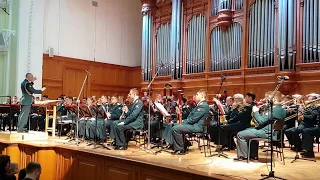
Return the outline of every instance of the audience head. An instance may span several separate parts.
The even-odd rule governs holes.
[[[41,165],[37,162],[29,162],[26,167],[25,169],[26,173],[26,177],[34,179],[39,180],[41,173]]]
[[[10,172],[10,157],[7,155],[0,155],[0,175],[2,175],[6,173]]]
[[[249,93],[246,93],[245,99],[246,103],[252,103],[255,99],[256,95],[252,92],[247,92]]]
[[[197,103],[201,101],[206,100],[207,96],[207,91],[203,89],[201,89],[196,93],[195,98],[195,99]]]

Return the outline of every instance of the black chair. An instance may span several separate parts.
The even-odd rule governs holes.
[[[269,137],[267,138],[254,138],[249,140],[248,151],[247,163],[249,163],[250,158],[250,154],[251,142],[254,141],[258,141],[270,142],[270,141],[273,136],[274,132],[278,131],[281,135],[283,132],[283,127],[285,123],[283,120],[275,120],[275,122],[273,124],[273,130],[272,134],[268,133]],[[279,153],[280,155],[280,157],[284,164],[285,165],[283,149],[283,143],[280,143],[284,141],[282,141],[283,136],[280,136],[278,139],[274,140],[273,141],[273,142],[282,144],[278,151],[278,147],[276,145],[276,150],[275,148],[274,152],[277,152],[277,157]],[[268,151],[270,150],[266,150],[266,152]],[[273,145],[272,143],[271,145]]]

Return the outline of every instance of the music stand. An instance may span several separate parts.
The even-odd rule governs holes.
[[[66,111],[70,113],[71,114],[77,115],[78,113],[78,107],[75,105],[66,105],[64,106],[66,110]],[[74,116],[72,116],[71,121],[71,127],[70,131],[72,132],[74,126],[72,125],[74,121]],[[70,137],[68,136],[66,140],[70,138],[71,140],[75,140],[75,135],[74,133],[73,138],[72,137],[71,139],[72,135]],[[61,122],[62,124],[63,120],[61,117]],[[82,113],[81,116],[83,116]],[[75,132],[75,129],[74,130]]]
[[[77,114],[77,117],[75,121],[75,127],[74,131],[73,138],[70,139],[69,142],[75,141],[75,142],[77,146],[80,142],[78,138],[78,125],[80,118],[81,117],[85,117],[85,112],[86,112],[88,111],[84,111],[82,108],[83,105],[79,106],[81,105],[72,105],[70,106],[65,106],[66,110],[75,114]],[[72,124],[73,122],[73,117],[72,119]],[[72,131],[72,130],[73,129],[69,130]],[[87,107],[86,105],[85,107]]]
[[[105,120],[104,120],[107,116],[104,111],[103,114],[97,106],[91,106],[95,112],[95,129],[94,142],[94,146],[93,150],[94,149],[101,147],[108,150],[112,150],[110,148],[106,147],[102,141],[97,141],[96,136],[97,138],[98,130],[97,126],[98,124],[98,118],[103,119],[103,126],[105,129]],[[91,143],[89,144],[87,145],[89,146],[93,144]],[[101,106],[103,106],[102,104]]]
[[[46,106],[40,105],[32,105],[33,111],[33,113],[37,114],[37,119],[39,122],[39,117],[40,115],[44,115],[45,117],[46,113]],[[30,132],[30,127],[31,121],[29,117],[29,119],[29,130]],[[37,124],[39,125],[38,122]]]
[[[169,148],[164,148],[163,145],[162,132],[161,128],[161,124],[163,124],[163,120],[164,122],[166,118],[167,119],[171,117],[171,116],[162,104],[157,102],[154,102],[155,105],[159,111],[163,116],[163,117],[159,124],[160,137],[161,139],[159,143],[157,145],[151,148],[153,148],[160,147],[161,149],[157,151],[155,151],[155,154],[162,152],[166,152],[171,153],[168,149]]]
[[[224,117],[225,113],[222,107],[222,104],[221,106],[219,105],[220,103],[218,99],[214,99],[216,104],[218,108],[217,107],[218,118],[217,122],[218,132],[218,143],[221,147],[218,149],[218,153],[216,154],[211,155],[208,157],[216,156],[221,157],[221,156],[226,158],[229,159],[228,155],[223,152],[221,144],[221,126],[220,117]],[[217,94],[220,94],[221,89],[223,84],[226,79],[224,75],[221,75],[221,81],[219,89]]]

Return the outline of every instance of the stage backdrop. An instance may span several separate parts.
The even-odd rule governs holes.
[[[44,54],[43,59],[43,86],[48,86],[47,90],[45,91],[43,95],[49,95],[50,99],[55,99],[62,94],[69,96],[77,97],[80,91],[81,87],[86,75],[86,69],[91,73],[86,81],[81,97],[93,96],[94,95],[99,97],[103,94],[110,95],[117,94],[126,97],[130,88],[140,88],[141,78],[141,67],[129,67],[104,63],[83,60],[64,57],[56,56],[51,58]]]

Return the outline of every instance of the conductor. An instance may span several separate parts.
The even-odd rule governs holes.
[[[47,88],[43,87],[41,90],[37,90],[33,88],[34,81],[38,79],[31,74],[32,73],[27,73],[26,76],[26,78],[21,84],[22,98],[21,96],[20,102],[21,110],[18,121],[18,130],[17,128],[18,133],[27,132],[28,132],[28,130],[24,128],[28,121],[28,119],[32,102],[33,96],[33,94],[42,94],[42,92]]]

